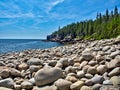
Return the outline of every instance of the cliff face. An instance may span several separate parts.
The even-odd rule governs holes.
[[[65,36],[55,35],[48,35],[47,38],[48,42],[49,41],[61,42],[65,43],[63,42],[73,42],[73,40],[72,36],[68,35],[64,37]]]
[[[49,34],[47,37],[47,40],[49,40],[49,42],[52,38],[51,34],[50,36]]]
[[[58,42],[62,40],[62,39],[63,38],[58,35],[48,35],[47,38],[47,40],[52,41],[58,41]]]

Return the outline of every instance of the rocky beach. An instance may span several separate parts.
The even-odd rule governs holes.
[[[0,54],[0,90],[120,90],[120,37],[113,39],[100,40],[90,41],[81,41],[75,44],[57,47],[46,49],[38,49],[28,50],[20,52],[9,53],[5,54]]]

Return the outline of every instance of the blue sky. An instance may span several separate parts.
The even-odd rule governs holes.
[[[98,12],[102,12],[102,14],[106,12],[105,11],[106,9],[113,10],[115,5],[117,5],[120,11],[120,0],[0,0],[0,38],[12,38],[21,39],[25,38],[38,39],[42,38],[40,39],[46,38],[46,36],[57,30],[59,26],[63,27],[64,26],[71,23],[83,20],[90,19],[95,19],[97,11]]]

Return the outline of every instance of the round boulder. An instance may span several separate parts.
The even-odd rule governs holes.
[[[70,86],[70,89],[73,90],[80,90],[80,89],[84,84],[84,82],[82,81],[78,81],[74,83]]]
[[[81,69],[88,64],[88,61],[83,61],[80,65],[80,67]]]
[[[104,74],[107,70],[107,66],[105,65],[101,65],[97,67],[97,72],[101,74]]]
[[[19,71],[24,70],[28,69],[28,64],[24,63],[23,63],[19,65],[18,66],[18,70],[21,70]]]
[[[94,56],[90,53],[92,52],[84,52],[83,54],[82,52],[82,57],[86,60],[88,61],[92,59]]]
[[[119,87],[120,83],[120,77],[116,76],[114,76],[110,78],[110,80],[115,87]]]
[[[49,65],[53,67],[56,65],[57,61],[55,60],[51,60],[50,62],[49,60]]]
[[[87,73],[89,73],[93,75],[97,73],[96,67],[89,67],[87,71]]]
[[[105,80],[104,82],[103,80],[103,85],[112,85],[112,82],[109,80]]]
[[[49,84],[55,81],[63,76],[62,70],[58,68],[54,67],[55,68],[45,68],[41,69],[38,71],[36,73],[34,77],[35,78],[35,82],[37,86],[41,86],[44,85]]]
[[[23,89],[29,90],[33,88],[33,84],[32,83],[28,81],[25,81],[21,83],[22,90]]]
[[[21,72],[18,70],[14,68],[10,68],[9,71],[11,76],[18,77],[16,76],[21,76]]]
[[[85,74],[85,77],[89,79],[93,78],[93,75],[91,74]]]
[[[36,86],[32,88],[34,89],[31,90],[58,90],[56,86],[54,85],[50,86],[37,87]]]
[[[40,68],[40,67],[35,65],[31,65],[29,68],[31,73],[38,71]]]
[[[4,67],[0,67],[0,75],[2,78],[6,78],[10,76],[9,69],[10,68]]]
[[[87,86],[82,86],[80,90],[91,90],[91,88]]]
[[[0,80],[0,85],[1,87],[12,88],[14,87],[14,82],[11,78],[8,78]]]
[[[92,86],[92,90],[100,90],[100,87],[103,85],[99,84],[96,84]]]
[[[115,59],[111,60],[108,64],[107,62],[107,67],[108,69],[112,69],[116,67],[120,66],[120,60],[118,59]]]
[[[58,61],[63,64],[63,67],[65,67],[69,65],[68,60],[67,58],[62,58]]]
[[[0,90],[14,90],[12,89],[7,88],[3,87],[0,87]]]
[[[97,61],[93,61],[93,60],[88,63],[88,64],[92,66],[96,65],[97,63]]]
[[[108,74],[110,77],[115,76],[119,74],[120,74],[120,67],[118,67],[114,69]]]
[[[27,63],[29,65],[41,65],[42,63],[40,59],[36,58],[32,58],[28,60]]]
[[[85,76],[85,74],[83,70],[79,71],[78,70],[77,75],[80,79],[81,78]]]
[[[98,75],[96,74],[92,79],[91,77],[91,81],[95,84],[99,83],[103,83],[104,79],[103,76]]]
[[[120,51],[118,50],[116,51],[111,53],[110,56],[112,58],[116,58],[114,57],[120,54]]]
[[[21,85],[14,85],[14,90],[22,90],[22,89]]]
[[[55,83],[55,87],[56,85],[58,89],[61,90],[69,90],[70,86],[72,83],[69,81],[62,79],[58,79]]]

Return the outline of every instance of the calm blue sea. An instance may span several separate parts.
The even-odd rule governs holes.
[[[5,53],[12,52],[16,52],[29,49],[42,49],[54,47],[59,46],[63,45],[62,44],[55,42],[45,42],[41,40],[35,39],[36,40],[32,39],[0,39],[0,54]]]

